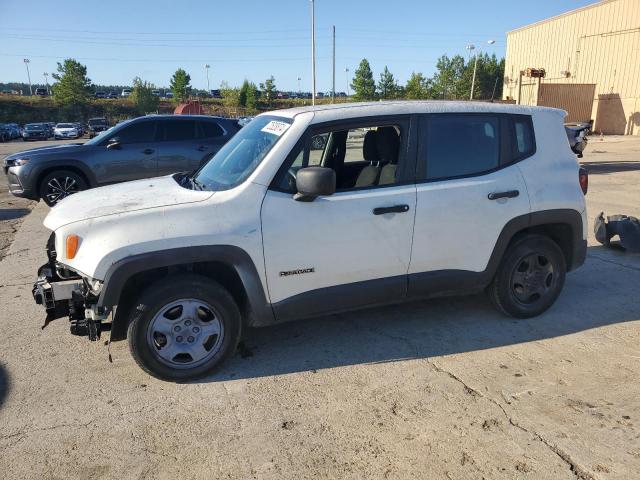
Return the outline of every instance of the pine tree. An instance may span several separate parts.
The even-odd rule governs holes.
[[[87,76],[87,67],[72,59],[65,59],[62,64],[58,62],[57,67],[58,73],[51,76],[58,82],[53,85],[53,95],[56,102],[62,105],[81,104],[87,102],[89,98],[91,81]]]
[[[380,80],[378,83],[378,91],[381,98],[385,99],[389,99],[396,98],[398,93],[398,86],[393,74],[389,71],[387,66],[385,66],[383,71],[380,75]]]
[[[363,59],[360,63],[358,68],[355,72],[351,87],[354,91],[354,98],[357,100],[370,100],[375,99],[376,92],[374,80],[370,65],[367,59]]]
[[[407,83],[405,87],[405,97],[408,99],[421,99],[428,98],[428,94],[427,81],[424,76],[420,73],[413,72]]]
[[[189,74],[185,70],[180,68],[174,74],[170,81],[170,87],[173,93],[175,101],[185,102],[188,98],[191,87],[190,82],[191,79]]]

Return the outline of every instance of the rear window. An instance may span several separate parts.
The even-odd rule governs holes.
[[[426,161],[426,175],[428,180],[437,180],[472,175],[495,169],[499,166],[500,148],[500,121],[497,115],[434,114],[429,116],[426,134],[426,153],[423,148],[421,161]]]

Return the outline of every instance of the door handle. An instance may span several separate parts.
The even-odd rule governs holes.
[[[519,191],[517,190],[509,190],[511,191],[497,192],[493,192],[488,194],[488,199],[491,200],[496,200],[502,198],[514,198],[519,196]]]
[[[146,148],[148,149],[143,150],[142,153],[148,155],[154,153],[155,150],[150,148]]]
[[[388,213],[404,213],[409,211],[409,206],[405,204],[398,205],[387,207],[378,207],[373,209],[373,215],[382,215]]]

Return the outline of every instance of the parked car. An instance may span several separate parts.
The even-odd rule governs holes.
[[[160,90],[156,89],[153,89],[152,92],[151,92],[153,96],[160,97],[161,95]]]
[[[73,138],[72,139],[78,138],[81,136],[80,132],[76,124],[70,123],[60,123],[55,126],[54,131],[54,137],[56,140],[61,139]]]
[[[277,94],[277,98],[280,99],[288,99],[289,97],[288,93],[284,92],[278,92]]]
[[[22,130],[18,124],[14,123],[9,123],[5,125],[9,128],[10,132],[10,138],[13,139],[20,138],[22,135]]]
[[[48,96],[48,92],[46,88],[36,88],[34,92],[35,95],[38,96]]]
[[[170,99],[174,97],[173,92],[170,91],[165,93],[165,97],[168,99]]]
[[[121,95],[121,96],[125,98],[130,96],[133,90],[126,88],[122,90]]]
[[[120,95],[116,92],[109,92],[106,97],[106,98],[111,99],[115,99],[120,97]]]
[[[31,123],[24,126],[22,135],[23,141],[40,140],[46,140],[52,137],[52,132],[48,124],[42,123]]]
[[[100,133],[108,129],[109,125],[105,117],[96,117],[88,119],[88,126],[89,138],[93,138]]]
[[[222,97],[221,92],[219,89],[210,90],[211,98],[217,99],[221,99]]]
[[[53,232],[48,245],[49,262],[40,268],[33,296],[53,318],[69,315],[72,332],[96,340],[103,325],[110,319],[111,341],[127,338],[134,359],[143,370],[160,379],[182,381],[203,376],[231,356],[246,328],[360,308],[437,296],[485,291],[498,310],[509,316],[528,319],[550,309],[563,288],[566,272],[580,267],[586,256],[586,209],[576,156],[569,150],[562,122],[565,112],[551,108],[464,102],[388,102],[283,110],[257,116],[197,172],[111,186],[68,197],[43,222]],[[324,151],[309,149],[315,135],[328,137]]]
[[[97,91],[96,93],[95,91],[94,97],[97,99],[103,99],[107,98],[107,93],[103,91]]]
[[[236,121],[219,117],[155,115],[128,120],[82,144],[70,144],[43,148],[16,153],[5,158],[5,172],[8,176],[10,190],[14,195],[37,200],[42,198],[50,207],[72,193],[102,185],[169,174],[180,171],[194,171],[223,146],[240,128]],[[15,162],[27,160],[23,164]]]
[[[0,142],[6,142],[11,140],[11,129],[8,125],[4,124],[0,124]]]

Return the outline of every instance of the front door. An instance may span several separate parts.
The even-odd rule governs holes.
[[[158,176],[157,163],[157,152],[155,138],[156,121],[145,120],[136,122],[118,131],[99,145],[96,145],[89,161],[99,184],[107,184]],[[116,141],[116,145],[110,144]]]
[[[362,124],[336,125],[311,132],[305,144],[293,152],[265,196],[261,211],[265,262],[269,295],[278,319],[285,320],[321,314],[326,312],[392,302],[405,297],[416,201],[415,184],[406,177],[411,175],[411,149],[407,142],[409,130],[409,118],[398,118],[383,124],[363,120]],[[333,195],[317,198],[311,202],[294,201],[296,171],[309,165],[320,165],[336,170],[338,190]],[[339,176],[345,162],[362,162],[361,171],[366,170],[346,185]],[[370,152],[377,148],[381,153],[374,162]],[[366,148],[364,139],[368,134],[369,140]],[[323,141],[317,139],[321,134]]]

